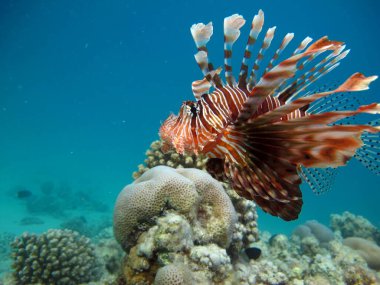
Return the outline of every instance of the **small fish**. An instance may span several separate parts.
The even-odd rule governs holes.
[[[19,199],[24,199],[28,198],[32,196],[32,192],[26,189],[21,189],[16,192],[16,197]]]
[[[254,259],[254,260],[258,259],[261,255],[262,252],[260,248],[254,247],[249,247],[251,248],[247,248],[244,250],[246,254],[249,259]]]
[[[367,77],[360,73],[355,73],[335,89],[322,92],[311,92],[306,90],[310,85],[337,67],[348,53],[343,42],[329,40],[326,36],[314,42],[308,36],[283,61],[276,62],[294,37],[293,33],[287,33],[265,67],[261,63],[274,38],[276,27],[267,29],[250,73],[248,68],[253,45],[258,42],[258,37],[263,28],[264,14],[261,9],[253,19],[240,70],[238,80],[234,78],[231,61],[233,45],[240,35],[240,29],[246,22],[241,15],[235,14],[224,19],[224,64],[226,84],[220,78],[221,68],[214,69],[206,46],[213,33],[213,26],[211,22],[207,24],[196,24],[191,27],[191,32],[198,50],[194,57],[205,78],[192,82],[192,90],[196,100],[183,103],[177,116],[172,114],[164,122],[160,128],[160,136],[163,141],[163,152],[173,148],[180,154],[202,154],[208,157],[207,169],[216,179],[229,182],[238,194],[257,203],[266,212],[286,220],[293,220],[298,218],[303,203],[300,188],[302,178],[317,192],[329,189],[337,167],[346,165],[349,159],[355,157],[370,169],[379,174],[380,165],[379,152],[379,120],[367,125],[334,124],[338,121],[361,113],[380,114],[380,105],[376,103],[360,106],[350,111],[352,94],[343,93],[366,90],[378,76]]]

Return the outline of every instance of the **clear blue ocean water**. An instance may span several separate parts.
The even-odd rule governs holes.
[[[215,67],[223,64],[223,18],[235,13],[242,14],[249,22],[261,7],[265,13],[266,28],[274,25],[278,27],[276,43],[288,32],[295,32],[294,46],[308,35],[315,39],[324,35],[346,42],[351,52],[338,69],[329,74],[321,83],[339,83],[357,70],[367,75],[380,74],[379,33],[380,21],[378,16],[380,2],[374,0],[354,1],[341,0],[303,1],[264,0],[258,1],[232,0],[154,1],[50,1],[2,0],[0,4],[0,231],[19,234],[25,230],[40,232],[56,227],[63,221],[61,217],[49,217],[44,213],[27,211],[25,199],[16,198],[16,189],[26,189],[34,195],[40,195],[41,185],[47,182],[69,185],[68,203],[78,200],[77,212],[95,222],[99,216],[112,219],[113,203],[122,187],[132,182],[132,173],[143,160],[150,143],[158,138],[158,127],[171,111],[176,113],[182,101],[192,100],[191,82],[203,77],[192,56],[196,51],[189,29],[193,23],[213,21],[214,35],[208,47]],[[298,224],[314,218],[328,225],[330,213],[341,213],[347,210],[364,216],[380,227],[380,177],[374,175],[353,160],[348,167],[341,169],[333,190],[321,196],[315,196],[307,186],[303,187],[304,205],[300,220],[289,223],[260,212],[259,228],[274,233],[289,232]],[[249,28],[246,23],[240,40],[234,47],[234,63],[239,65]],[[372,84],[370,90],[360,93],[368,103],[380,100],[380,80]],[[79,205],[88,197],[107,206],[100,213]],[[21,220],[30,216],[39,218],[43,223],[22,225]],[[55,186],[55,191],[61,192],[68,188]],[[74,214],[67,213],[64,219]]]

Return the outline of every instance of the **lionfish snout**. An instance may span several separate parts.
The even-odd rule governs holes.
[[[192,101],[184,101],[182,104],[178,115],[171,114],[164,122],[160,128],[159,134],[163,142],[162,151],[166,152],[174,148],[178,153],[183,154],[186,152],[190,152],[197,153],[197,149],[194,145],[194,142],[192,132],[192,119],[199,112],[199,108],[197,103]]]
[[[174,134],[173,130],[176,120],[177,122],[178,116],[171,114],[162,124],[159,130],[159,135],[162,141],[162,145],[161,150],[165,153],[175,148],[173,144],[174,138]]]

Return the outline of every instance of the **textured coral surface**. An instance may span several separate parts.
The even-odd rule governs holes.
[[[193,224],[196,229],[193,233],[197,242],[214,242],[224,246],[228,246],[232,239],[232,235],[235,223],[237,220],[236,212],[229,197],[225,192],[221,184],[206,173],[197,169],[175,169],[164,166],[158,166],[151,169],[145,173],[131,185],[126,186],[118,196],[114,213],[114,226],[115,236],[123,248],[127,249],[131,247],[140,233],[146,230],[150,225],[154,224],[155,218],[161,215],[164,210],[172,210],[183,215]]]
[[[197,156],[193,155],[181,155],[173,150],[163,153],[161,149],[162,145],[162,140],[157,140],[152,143],[149,150],[146,151],[146,155],[145,164],[140,164],[137,171],[133,173],[133,178],[137,179],[139,177],[145,172],[151,168],[159,165],[163,165],[168,166],[174,168],[196,168],[204,170],[206,163],[207,159],[201,155]]]
[[[32,234],[25,233],[20,237],[15,239],[12,244],[14,277],[17,284],[35,284],[39,283],[43,284],[74,285],[95,280],[99,277],[99,266],[97,258],[95,254],[94,248],[89,239],[75,232],[67,230],[51,230],[39,236]]]

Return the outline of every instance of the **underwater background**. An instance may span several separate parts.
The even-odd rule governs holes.
[[[51,1],[1,0],[0,5],[0,233],[20,234],[25,231],[40,233],[78,219],[90,225],[111,225],[115,199],[122,188],[133,181],[132,174],[145,159],[145,152],[153,141],[157,140],[160,123],[172,112],[176,113],[182,101],[192,100],[191,82],[203,77],[193,57],[196,50],[189,29],[193,23],[213,21],[215,34],[208,46],[215,67],[223,64],[223,18],[238,12],[249,21],[261,7],[266,14],[266,27],[277,25],[277,35],[294,32],[297,43],[307,36],[316,39],[327,34],[330,39],[345,41],[351,51],[340,67],[313,86],[339,83],[357,70],[367,75],[380,74],[379,33],[380,21],[378,15],[380,2],[374,0],[354,1],[283,1],[279,0],[255,1],[213,1],[209,0],[177,1]],[[288,222],[269,216],[258,209],[260,230],[267,230],[273,233],[291,233],[295,226],[313,218],[327,225],[331,214],[347,211],[363,216],[380,228],[380,178],[355,161],[351,161],[348,166],[340,169],[332,191],[316,196],[307,185],[303,185],[304,203],[302,212],[298,221]],[[239,66],[249,28],[248,23],[243,27],[241,38],[234,47],[234,63]],[[359,94],[368,103],[380,101],[380,81],[375,81],[369,90]],[[279,42],[283,37],[277,36],[274,42]]]

